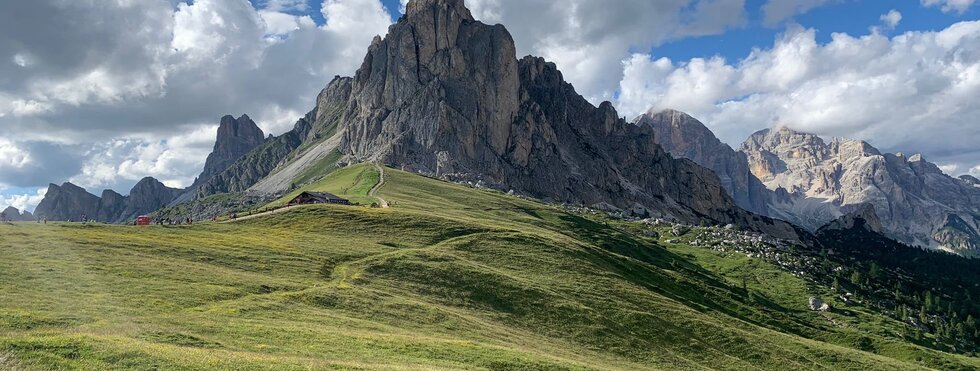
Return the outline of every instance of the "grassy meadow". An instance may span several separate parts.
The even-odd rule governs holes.
[[[471,189],[389,169],[379,195],[395,206],[389,209],[323,205],[307,206],[236,223],[207,223],[181,227],[14,223],[0,225],[0,369],[135,370],[480,369],[501,370],[630,369],[719,369],[744,370],[803,369],[894,370],[903,369],[978,369],[980,360],[912,346],[895,335],[901,324],[856,308],[838,315],[806,311],[806,298],[827,292],[761,261],[642,236],[613,221],[574,215],[558,208],[489,191]],[[367,205],[375,200],[368,193],[380,176],[372,164],[344,168],[300,190],[328,191]],[[753,275],[746,294],[738,281],[748,270]],[[867,337],[874,347],[862,349],[854,340]]]

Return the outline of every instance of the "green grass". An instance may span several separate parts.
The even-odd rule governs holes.
[[[283,206],[302,192],[328,192],[349,200],[354,204],[369,205],[377,202],[377,198],[369,195],[370,190],[380,181],[380,175],[375,166],[367,163],[355,165],[340,169],[330,169],[330,173],[322,179],[314,183],[296,189],[279,199],[268,204],[265,208],[275,208]]]
[[[0,225],[0,365],[32,369],[270,369],[857,369],[980,368],[979,360],[937,352],[907,344],[868,329],[888,321],[872,314],[856,314],[850,327],[835,327],[824,316],[801,309],[812,289],[805,282],[756,260],[640,237],[618,223],[572,215],[557,208],[488,191],[470,189],[388,169],[380,194],[395,207],[377,209],[322,205],[302,207],[258,219],[229,224],[203,224],[186,227],[29,224]],[[312,186],[339,194],[364,195],[378,180],[372,164],[340,169]],[[758,278],[750,283],[751,301],[736,283],[743,265]],[[848,340],[867,333],[879,354],[859,350]]]
[[[342,156],[342,152],[335,150],[328,155],[306,170],[294,179],[293,183],[297,185],[304,185],[318,178],[331,173],[337,169],[337,164]]]

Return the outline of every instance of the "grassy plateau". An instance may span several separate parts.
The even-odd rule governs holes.
[[[684,369],[814,369],[886,370],[905,369],[980,369],[980,359],[930,350],[901,340],[900,323],[857,307],[831,314],[807,311],[806,298],[826,291],[762,261],[742,255],[721,253],[635,232],[629,226],[490,191],[471,189],[387,168],[379,195],[395,206],[389,209],[319,205],[302,207],[234,223],[206,223],[180,227],[18,223],[0,225],[0,369],[273,370],[342,369]],[[366,205],[374,201],[367,193],[380,179],[373,164],[345,167],[302,189],[332,192]]]

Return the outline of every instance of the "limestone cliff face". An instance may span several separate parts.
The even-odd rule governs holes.
[[[733,223],[786,236],[797,236],[792,226],[754,215],[738,208],[712,172],[688,160],[674,160],[655,143],[653,129],[625,122],[608,102],[595,107],[577,93],[553,64],[532,56],[517,60],[512,37],[502,25],[491,26],[475,21],[461,0],[418,0],[410,2],[406,16],[393,25],[385,38],[376,38],[351,84],[351,90],[343,116],[343,138],[339,149],[352,162],[372,160],[452,180],[479,180],[501,189],[510,189],[550,201],[610,206],[640,214],[673,218],[689,222]]]
[[[96,220],[103,221],[116,221],[127,207],[127,198],[117,192],[108,189],[104,190],[100,198],[99,209]]]
[[[77,221],[81,220],[83,215],[87,218],[95,218],[98,212],[100,198],[89,193],[84,189],[69,182],[60,185],[50,184],[45,196],[35,210],[35,214],[39,217],[47,218],[49,220],[58,220],[62,221],[71,220]]]
[[[44,198],[34,212],[38,218],[46,218],[53,221],[81,221],[83,216],[87,219],[110,223],[125,223],[130,222],[137,216],[149,213],[165,206],[180,194],[181,190],[167,187],[155,179],[148,177],[140,181],[131,191],[129,196],[123,196],[113,190],[105,190],[100,197],[93,195],[82,188],[70,183],[65,183],[60,186],[51,184]]]
[[[153,178],[147,177],[136,184],[125,199],[125,206],[122,211],[116,214],[112,222],[125,222],[135,220],[136,217],[150,213],[159,209],[169,204],[174,198],[178,196],[181,190],[167,187],[164,184]]]
[[[375,161],[450,180],[480,181],[496,188],[515,191],[546,200],[616,208],[637,214],[670,218],[693,223],[730,223],[784,237],[797,238],[800,233],[791,225],[746,212],[737,206],[713,173],[689,160],[675,160],[656,144],[652,128],[627,123],[608,102],[594,107],[566,83],[555,65],[534,57],[517,58],[513,39],[504,27],[476,22],[461,0],[412,0],[408,5],[406,15],[390,28],[386,37],[374,39],[360,68],[352,78],[335,78],[318,97],[316,107],[290,132],[261,145],[202,186],[199,196],[224,192],[277,193],[289,187],[290,181],[330,151],[340,151],[343,162]]]
[[[685,113],[674,110],[665,110],[660,112],[644,114],[634,120],[634,124],[653,127],[655,134],[655,141],[675,158],[686,158],[714,171],[719,178],[722,185],[734,199],[738,206],[750,211],[765,215],[769,214],[768,205],[774,197],[771,193],[753,174],[749,167],[747,156],[741,152],[737,152],[717,138],[704,124]]]
[[[292,130],[278,137],[270,139],[237,160],[226,169],[198,187],[195,191],[195,197],[204,197],[215,194],[233,192],[243,192],[267,176],[279,165],[286,160],[288,155],[301,146],[311,130],[316,113],[316,109],[299,120]]]
[[[972,256],[980,246],[980,238],[975,237],[980,229],[980,189],[965,181],[947,176],[935,165],[924,160],[921,155],[907,157],[901,154],[884,154],[865,142],[837,138],[827,144],[817,136],[784,128],[761,131],[751,136],[740,148],[748,157],[753,173],[768,187],[783,195],[779,201],[771,206],[775,214],[812,229],[846,214],[850,206],[871,204],[880,220],[884,234],[905,243],[944,249]]]
[[[243,115],[237,119],[231,116],[225,116],[221,119],[213,151],[208,157],[203,171],[192,186],[192,188],[198,187],[224,171],[240,158],[265,142],[264,133],[249,116]]]

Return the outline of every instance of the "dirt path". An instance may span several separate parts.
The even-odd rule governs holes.
[[[379,180],[377,184],[369,191],[368,195],[371,196],[376,197],[378,201],[378,205],[382,208],[390,208],[388,202],[381,197],[377,195],[378,190],[385,184],[385,174],[384,167],[376,163],[374,164],[379,173]]]

